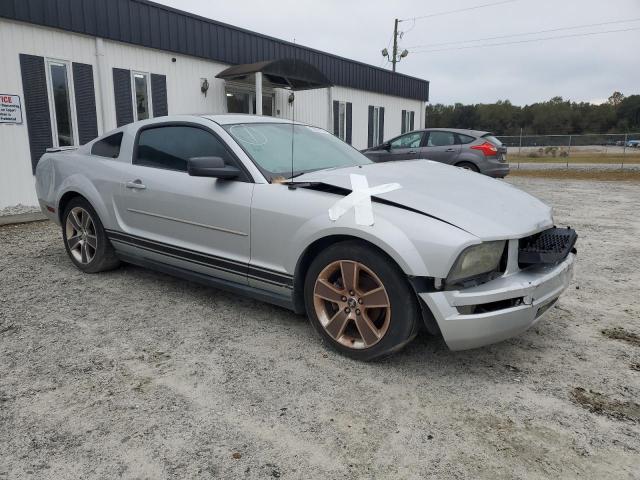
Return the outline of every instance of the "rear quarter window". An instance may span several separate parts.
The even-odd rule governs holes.
[[[494,144],[496,146],[501,146],[502,144],[502,142],[497,138],[493,135],[484,135],[483,138]]]
[[[460,134],[458,132],[457,136],[460,144],[465,144],[472,143],[475,139],[476,138],[468,135]]]
[[[119,156],[121,144],[123,138],[123,134],[124,133],[120,132],[109,136],[93,144],[91,150],[91,154],[94,155],[109,158],[116,158]]]

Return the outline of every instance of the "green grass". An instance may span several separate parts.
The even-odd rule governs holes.
[[[573,164],[571,163],[616,164],[640,164],[640,154],[637,153],[624,155],[613,155],[579,154],[573,154],[568,157],[561,157],[543,156],[535,158],[529,157],[525,155],[518,156],[517,154],[507,154],[507,160],[510,163],[566,163]]]
[[[558,169],[532,170],[524,169],[522,170],[512,169],[508,177],[523,177],[548,179],[571,180],[600,181],[617,181],[640,182],[640,170],[600,170]]]

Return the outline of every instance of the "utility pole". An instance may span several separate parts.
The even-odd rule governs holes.
[[[381,53],[383,57],[386,57],[389,62],[392,63],[392,71],[396,73],[396,64],[399,62],[409,54],[408,50],[404,50],[400,53],[398,53],[398,36],[402,37],[402,32],[398,32],[398,24],[402,21],[396,18],[394,22],[393,45],[392,51],[390,56],[387,48],[384,48]]]
[[[396,17],[394,24],[393,42],[392,63],[392,71],[396,73],[397,54],[398,46],[397,42],[398,32],[398,20]]]

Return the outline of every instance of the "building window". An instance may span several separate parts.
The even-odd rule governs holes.
[[[402,110],[401,133],[409,132],[414,130],[414,123],[415,113],[414,111]]]
[[[69,64],[63,61],[47,60],[47,85],[52,123],[53,143],[55,147],[68,146],[72,146],[77,145],[77,136],[75,112],[71,78]]]
[[[380,107],[373,107],[373,128],[372,132],[373,136],[373,146],[377,146],[382,142],[382,138],[380,138],[380,125],[381,111]]]
[[[345,141],[346,135],[346,102],[339,102],[338,126],[338,136],[341,140]]]
[[[151,101],[149,93],[150,89],[149,84],[149,74],[140,72],[132,72],[132,87],[134,98],[134,121],[149,119],[151,117],[150,113]]]

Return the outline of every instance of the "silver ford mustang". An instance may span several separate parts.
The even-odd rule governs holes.
[[[441,334],[451,350],[470,349],[509,338],[533,326],[570,283],[575,255],[575,230],[554,227],[550,206],[501,181],[425,159],[376,164],[322,129],[273,118],[237,115],[163,117],[123,126],[77,149],[51,149],[41,158],[36,171],[37,191],[42,211],[61,226],[64,244],[71,261],[84,272],[93,273],[115,268],[123,261],[254,297],[306,314],[323,339],[342,353],[364,361],[394,352],[409,342],[423,325],[431,334]]]

